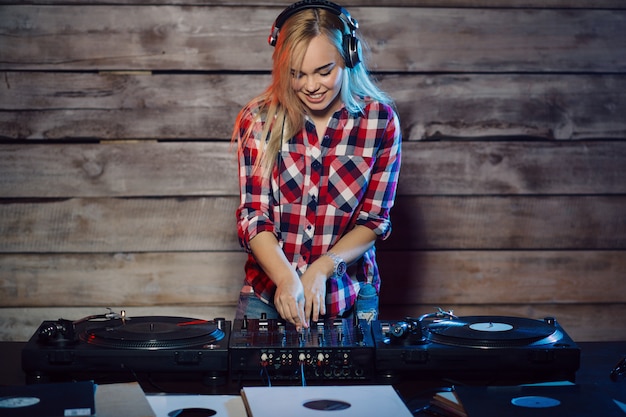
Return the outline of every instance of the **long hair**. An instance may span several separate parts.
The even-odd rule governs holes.
[[[249,125],[245,133],[240,132],[240,125],[243,114],[253,106],[259,106],[257,118],[265,121],[260,139],[261,156],[257,161],[257,167],[262,167],[264,175],[270,175],[283,141],[287,141],[303,128],[305,115],[307,110],[292,88],[292,71],[298,71],[301,67],[307,47],[312,39],[318,36],[326,36],[335,47],[346,63],[347,57],[343,45],[343,38],[347,30],[344,23],[336,14],[321,8],[313,8],[303,10],[290,17],[282,26],[278,37],[273,55],[272,81],[265,91],[251,101],[239,114],[236,121],[232,139],[239,142],[239,148],[243,145],[242,140],[255,140],[250,137],[254,124]],[[392,100],[371,80],[364,53],[369,50],[357,32],[361,62],[351,68],[345,67],[341,90],[341,99],[348,111],[354,114],[360,113],[364,108],[366,98],[391,104]]]

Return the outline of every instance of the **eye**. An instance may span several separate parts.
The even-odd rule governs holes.
[[[296,79],[300,79],[302,78],[304,74],[303,73],[292,70],[291,73],[292,78]]]
[[[318,72],[320,76],[325,77],[329,76],[332,74],[335,67],[335,65],[331,64],[328,65],[322,68],[320,68],[319,72]]]

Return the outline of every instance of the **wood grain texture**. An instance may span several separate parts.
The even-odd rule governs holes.
[[[272,49],[265,43],[272,21],[287,4],[281,1],[191,0],[35,0],[28,3],[0,0],[0,273],[0,340],[27,340],[43,320],[84,317],[109,307],[128,310],[130,315],[173,315],[204,318],[233,317],[245,259],[236,237],[237,165],[229,139],[237,111],[268,84]],[[403,164],[390,239],[377,245],[383,281],[381,316],[394,319],[431,312],[435,307],[452,308],[458,315],[508,315],[538,318],[554,315],[575,340],[622,340],[626,331],[626,306],[623,277],[626,250],[626,6],[620,0],[391,0],[346,0],[344,4],[359,21],[371,48],[369,58],[380,85],[396,101],[404,136]]]
[[[385,7],[440,7],[463,8],[560,8],[569,9],[584,8],[625,9],[626,5],[620,0],[384,0]],[[109,5],[172,5],[223,6],[246,7],[269,6],[275,6],[278,14],[288,3],[281,0],[29,0],[28,4],[49,5],[94,5],[98,4]],[[381,0],[342,0],[341,5],[347,8],[381,6]],[[15,4],[17,0],[0,0],[0,4]]]
[[[235,305],[244,278],[243,265],[247,255],[242,251],[232,252],[194,252],[85,254],[34,254],[0,255],[0,298],[4,307],[68,307],[91,306],[106,307],[111,305],[126,306],[154,306],[159,305],[212,306]]]
[[[227,142],[164,142],[142,141],[127,143],[99,143],[48,144],[28,143],[0,144],[0,195],[4,198],[134,197],[189,196],[238,196],[237,163],[234,145]],[[578,195],[626,195],[626,142],[597,140],[585,141],[550,141],[474,140],[470,141],[405,141],[402,146],[402,164],[398,195],[551,195],[555,194]]]
[[[385,244],[396,250],[400,248],[444,250],[454,248],[461,249],[534,249],[538,250],[557,249],[620,249],[626,247],[626,228],[624,212],[626,201],[624,196],[607,197],[603,196],[549,196],[545,197],[523,196],[518,197],[492,196],[447,197],[443,196],[421,197],[402,197],[397,198],[391,221],[398,226]]]
[[[456,250],[452,251],[378,251],[383,284],[380,303],[386,305],[433,304],[525,304],[626,303],[626,293],[615,290],[623,286],[623,273],[626,263],[623,251],[497,251]],[[132,306],[175,305],[235,305],[243,280],[243,267],[246,257],[242,251],[227,252],[204,252],[61,254],[0,254],[0,298],[4,307],[77,307],[86,305],[104,307],[112,305]]]
[[[429,304],[451,305],[456,304],[561,304],[626,303],[626,292],[616,290],[624,287],[623,271],[626,267],[625,251],[541,251],[525,250],[513,251],[501,250],[495,251],[453,250],[449,251],[413,251],[381,252],[381,273],[384,278],[381,293],[381,303],[388,305]]]
[[[8,71],[0,74],[0,108],[8,110],[0,113],[0,139],[9,140],[39,139],[72,141],[99,140],[230,140],[237,112],[269,83],[269,76],[262,74],[115,74],[26,72]],[[563,140],[580,139],[618,139],[626,136],[626,119],[620,116],[626,113],[626,74],[471,74],[463,75],[441,74],[421,75],[405,73],[378,76],[380,85],[396,102],[405,141],[451,138],[528,137]]]
[[[0,252],[77,253],[155,251],[218,251],[238,249],[235,213],[239,197],[199,197],[163,198],[75,198],[71,199],[8,201],[0,205],[0,235]],[[392,213],[392,221],[395,226],[392,236],[382,244],[387,250],[508,249],[626,249],[626,232],[624,212],[626,197],[579,196],[533,197],[470,196],[466,197],[411,196],[398,198]]]
[[[269,70],[272,53],[266,41],[273,21],[282,8],[260,7],[237,8],[235,20],[232,8],[221,6],[156,6],[60,5],[53,7],[31,5],[0,6],[0,24],[0,69],[97,70]],[[626,46],[624,42],[626,12],[621,10],[533,9],[481,9],[479,13],[469,13],[463,8],[428,8],[404,7],[351,7],[351,14],[358,19],[364,35],[371,47],[373,67],[376,71],[517,72],[606,72],[623,71],[626,67]]]
[[[145,251],[171,251],[234,250],[238,248],[235,215],[238,198],[209,197],[165,198],[113,198],[44,200],[17,202],[0,205],[0,215],[3,219],[1,233],[7,237],[0,244],[0,252],[75,252],[79,253]]]
[[[0,144],[0,195],[6,198],[12,197],[19,198],[118,197],[142,196],[147,197],[174,196],[238,196],[238,188],[236,146],[226,142],[165,142],[143,141],[122,143],[32,144]]]

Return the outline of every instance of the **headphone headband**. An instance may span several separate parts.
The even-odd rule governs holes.
[[[273,24],[268,41],[271,46],[275,46],[277,41],[280,30],[283,25],[290,17],[299,12],[306,9],[319,8],[327,10],[338,16],[348,28],[349,33],[344,34],[344,46],[347,56],[346,66],[351,67],[357,64],[360,60],[358,52],[358,42],[356,36],[356,31],[358,28],[358,21],[352,17],[346,9],[337,4],[330,1],[322,0],[301,0],[289,6],[280,13]]]

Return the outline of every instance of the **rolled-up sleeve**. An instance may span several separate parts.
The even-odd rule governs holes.
[[[257,166],[257,159],[259,155],[259,136],[262,129],[262,122],[254,120],[253,114],[249,111],[244,111],[239,133],[238,146],[239,181],[240,193],[240,203],[236,213],[238,236],[240,244],[245,251],[250,252],[249,242],[258,234],[263,231],[269,231],[276,234],[274,222],[270,214],[270,200],[271,196],[270,181],[262,176],[262,168]],[[255,123],[251,130],[247,128]],[[248,131],[248,135],[244,137]]]
[[[392,230],[390,211],[394,204],[401,162],[401,145],[402,137],[398,117],[392,109],[383,105],[379,112],[378,121],[381,141],[377,153],[368,189],[357,217],[356,224],[365,226],[373,230],[383,240],[388,238]]]

